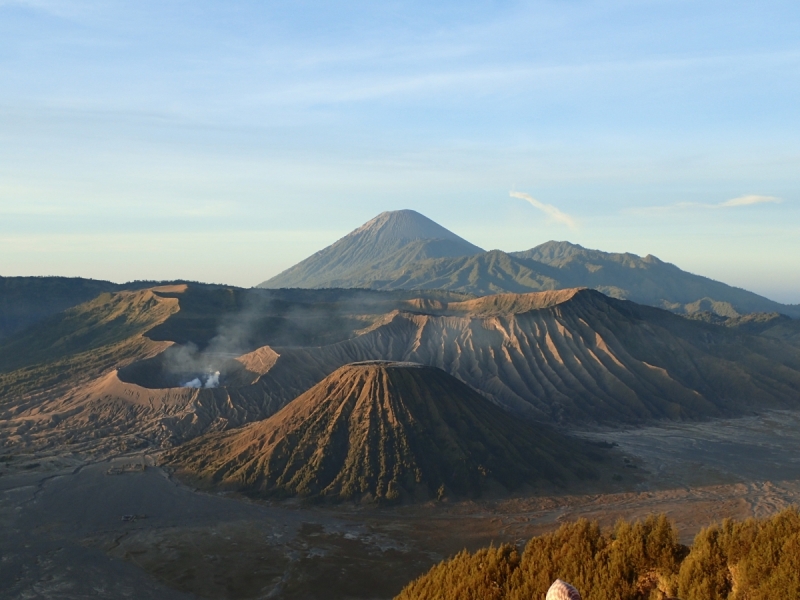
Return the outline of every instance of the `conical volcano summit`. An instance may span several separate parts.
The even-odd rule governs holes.
[[[397,269],[410,262],[448,257],[470,256],[483,253],[483,250],[412,209],[383,212],[336,242],[274,277],[262,283],[259,287],[276,288],[365,287],[352,284],[353,280],[367,282],[372,280],[374,274]]]
[[[372,361],[342,367],[268,419],[233,432],[203,436],[175,450],[169,460],[183,472],[206,482],[259,495],[316,497],[334,500],[419,500],[448,496],[476,496],[488,488],[516,489],[523,485],[541,482],[560,483],[593,476],[593,467],[600,459],[586,444],[562,435],[546,426],[520,421],[441,369],[408,363]]]

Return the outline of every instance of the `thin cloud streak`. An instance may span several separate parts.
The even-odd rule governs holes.
[[[657,73],[703,69],[740,68],[754,64],[795,63],[800,59],[800,52],[785,51],[744,54],[730,54],[683,58],[652,58],[529,65],[525,64],[498,64],[473,68],[458,67],[444,70],[430,70],[427,63],[411,74],[355,73],[334,78],[314,72],[308,74],[309,78],[300,84],[290,81],[277,82],[271,78],[269,88],[254,90],[241,96],[247,102],[258,105],[337,104],[366,101],[417,94],[429,94],[460,90],[481,90],[484,94],[488,89],[503,90],[505,85],[525,86],[539,89],[557,87],[589,77],[623,77],[628,78],[646,73]]]
[[[715,208],[723,208],[745,206],[766,203],[779,203],[783,200],[779,198],[771,196],[755,195],[746,195],[732,199],[713,206]]]
[[[638,214],[643,215],[695,209],[706,210],[713,210],[735,208],[770,203],[776,204],[782,202],[781,198],[763,195],[745,195],[722,202],[713,204],[709,203],[681,202],[670,205],[637,208],[623,211],[628,214]]]
[[[527,194],[519,192],[510,192],[510,197],[521,199],[526,201],[536,208],[540,210],[550,217],[552,220],[565,225],[571,229],[577,229],[577,223],[574,218],[558,209],[557,207],[543,203],[539,201]]]

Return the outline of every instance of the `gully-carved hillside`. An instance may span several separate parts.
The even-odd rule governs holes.
[[[577,289],[525,294],[506,294],[470,299],[436,291],[416,297],[410,292],[307,290],[244,291],[180,286],[105,295],[10,339],[0,349],[0,417],[3,444],[108,446],[175,445],[210,431],[221,431],[269,417],[342,366],[354,362],[380,360],[417,363],[440,368],[506,410],[536,420],[570,426],[637,423],[661,419],[681,420],[748,413],[769,408],[797,407],[800,403],[800,350],[774,338],[751,335],[742,330],[684,318],[659,309],[613,299],[593,290]]]
[[[296,496],[334,500],[398,501],[452,496],[475,496],[493,486],[512,491],[525,484],[566,482],[596,476],[593,468],[603,461],[600,449],[558,433],[543,425],[519,420],[442,370],[413,363],[370,362],[344,365],[269,419],[237,430],[200,437],[171,452],[165,460],[201,483],[266,496]]]
[[[325,347],[299,349],[275,348],[280,356],[256,384],[278,391],[277,403],[289,402],[292,388],[309,387],[337,368],[350,362],[374,359],[417,362],[441,368],[507,408],[539,419],[564,423],[629,423],[655,419],[687,419],[737,414],[761,408],[800,405],[800,351],[781,342],[679,317],[666,311],[612,299],[589,289],[516,295],[499,295],[463,302],[394,311],[355,338]]]

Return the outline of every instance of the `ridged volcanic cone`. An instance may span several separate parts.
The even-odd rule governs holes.
[[[543,426],[520,420],[498,407],[455,378],[439,369],[406,363],[372,362],[343,366],[268,419],[234,431],[211,434],[191,441],[172,452],[167,458],[181,473],[209,484],[258,495],[387,501],[430,498],[444,495],[475,496],[495,482],[510,491],[526,483],[557,482],[592,476],[591,463],[599,459],[585,444]]]

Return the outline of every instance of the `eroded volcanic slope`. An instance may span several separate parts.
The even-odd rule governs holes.
[[[610,298],[590,289],[576,289],[519,295],[505,294],[446,304],[419,303],[392,313],[355,338],[320,348],[275,348],[280,357],[256,384],[268,388],[276,406],[284,403],[340,366],[351,362],[374,359],[417,362],[439,367],[508,408],[540,419],[568,423],[590,422],[631,423],[655,419],[686,419],[741,414],[757,409],[800,406],[800,350],[784,343],[705,323],[691,321],[666,311]]]
[[[175,449],[166,459],[182,473],[210,484],[262,495],[316,497],[335,500],[360,499],[384,501],[435,498],[442,495],[475,496],[494,484],[510,490],[527,483],[567,481],[592,476],[592,466],[602,459],[586,444],[541,426],[517,419],[441,369],[406,363],[366,362],[341,367],[269,419],[238,430],[204,436]]]
[[[658,419],[687,419],[744,414],[769,408],[791,408],[800,405],[800,350],[774,338],[750,335],[741,329],[686,319],[659,309],[613,299],[591,290],[578,289],[526,294],[504,294],[472,299],[450,293],[372,292],[364,290],[246,290],[195,288],[191,285],[103,295],[0,343],[0,444],[8,446],[133,447],[144,445],[175,445],[209,431],[220,431],[269,417],[343,365],[366,360],[410,361],[440,368],[505,408],[541,420],[569,425],[635,423]],[[214,371],[220,371],[219,387],[198,389],[178,386]],[[181,368],[181,356],[192,364]]]
[[[277,356],[265,343],[319,345],[346,339],[417,294],[372,292],[365,290],[302,290],[254,291],[216,286],[182,284],[104,294],[43,321],[0,343],[0,448],[48,448],[68,446],[73,451],[123,450],[146,445],[173,445],[211,430],[222,430],[269,417],[283,406],[282,397],[293,397],[309,387],[288,379],[289,391],[251,384],[274,363]],[[179,386],[204,372],[207,367],[220,371],[222,386],[202,389]],[[424,301],[451,300],[465,296],[434,292]]]

